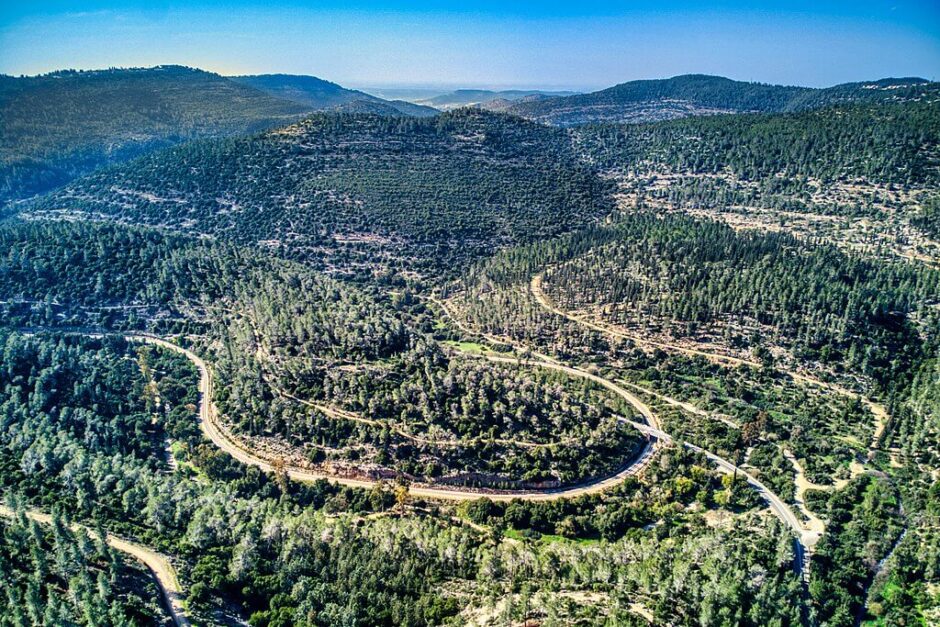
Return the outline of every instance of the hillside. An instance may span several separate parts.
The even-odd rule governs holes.
[[[863,178],[873,182],[904,184],[940,183],[940,92],[930,100],[910,103],[846,106],[796,113],[710,116],[646,124],[594,125],[580,127],[573,132],[586,159],[603,170],[642,169],[712,175],[729,172],[747,181],[778,175],[789,177],[810,177],[827,181]]]
[[[0,311],[7,322],[155,329],[199,325],[215,344],[225,347],[212,357],[218,380],[226,388],[217,401],[231,431],[262,446],[277,445],[283,454],[318,463],[334,475],[353,473],[365,477],[392,477],[401,472],[416,481],[454,485],[469,483],[523,487],[548,481],[570,483],[615,472],[637,447],[636,432],[616,418],[630,412],[589,387],[546,371],[522,369],[509,363],[494,364],[446,352],[445,348],[413,326],[408,315],[355,289],[301,266],[221,244],[117,225],[54,222],[15,224],[0,229],[0,242],[9,254],[0,256]],[[314,441],[329,445],[329,452],[318,460],[307,459]],[[352,455],[349,450],[381,442],[382,450]],[[30,302],[53,301],[51,316]],[[420,399],[415,390],[438,390]],[[191,313],[205,306],[208,318]]]
[[[360,91],[345,88],[335,83],[311,76],[302,75],[270,74],[265,75],[233,76],[231,80],[264,92],[276,97],[295,102],[309,107],[313,110],[334,110],[368,112],[384,115],[433,116],[439,112],[433,108],[399,100],[385,100]]]
[[[650,207],[662,211],[677,210],[720,218],[737,227],[784,230],[809,239],[824,239],[847,249],[864,250],[882,257],[903,257],[934,264],[940,255],[936,210],[940,180],[940,96],[932,96],[921,101],[844,105],[795,113],[709,116],[645,124],[585,125],[574,130],[582,156],[606,178],[618,183],[618,201],[622,208]]]
[[[45,191],[103,165],[121,162],[152,150],[195,138],[225,136],[255,131],[298,120],[309,108],[279,99],[204,71],[176,66],[161,66],[147,69],[122,69],[80,72],[68,71],[33,77],[0,76],[0,203]]]
[[[350,100],[329,108],[328,111],[350,113],[366,113],[383,116],[394,117],[429,117],[440,114],[438,110],[404,101],[392,101],[370,98]]]
[[[9,592],[0,609],[21,624],[154,623],[169,624],[155,600],[165,593],[176,626],[238,624],[258,626],[605,625],[930,625],[940,611],[940,90],[919,79],[890,79],[818,89],[741,83],[707,75],[631,83],[581,97],[587,105],[557,113],[553,96],[521,93],[424,117],[404,114],[404,106],[314,78],[279,75],[252,77],[254,86],[183,67],[41,76],[81,100],[93,130],[162,133],[131,160],[98,168],[40,196],[7,205],[0,231],[0,518],[0,580]],[[153,581],[98,540],[114,537],[161,557]],[[265,101],[288,109],[267,128],[242,125]],[[544,108],[552,126],[511,114],[518,107]],[[28,80],[0,78],[5,94]],[[26,512],[52,522],[40,528],[27,523]],[[458,93],[469,102],[490,92]]]
[[[611,211],[607,185],[580,164],[565,133],[511,117],[475,110],[464,110],[430,118],[388,118],[365,115],[319,114],[290,127],[248,138],[195,142],[143,158],[124,166],[93,174],[29,205],[31,213],[66,212],[167,227],[193,233],[218,235],[241,243],[260,244],[288,256],[329,267],[358,268],[369,274],[380,265],[447,268],[505,245],[548,237],[586,224]]]
[[[873,82],[845,84],[823,89],[773,85],[736,81],[722,77],[703,75],[683,75],[667,79],[631,81],[596,92],[557,98],[526,100],[503,109],[508,112],[545,123],[563,126],[602,122],[636,123],[724,113],[800,111],[838,104],[869,102],[893,102],[919,99],[925,95],[938,93],[938,85],[919,78],[887,79]]]

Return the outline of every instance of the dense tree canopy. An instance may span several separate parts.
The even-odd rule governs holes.
[[[241,243],[250,243],[324,267],[387,265],[447,270],[452,262],[466,260],[506,244],[549,237],[583,225],[611,211],[612,205],[604,193],[608,186],[580,164],[565,133],[506,116],[468,109],[430,118],[396,118],[339,114],[314,116],[296,125],[250,138],[192,143],[87,177],[33,205],[32,210],[68,210],[221,237]]]
[[[123,624],[165,620],[153,602],[153,581],[82,532],[65,532],[65,519],[130,538],[167,555],[179,572],[196,625],[247,621],[254,627],[341,625],[579,624],[774,625],[928,624],[938,615],[937,477],[940,430],[940,272],[937,268],[938,107],[935,84],[904,78],[818,90],[747,84],[701,76],[628,84],[583,97],[526,101],[564,125],[597,116],[662,117],[739,112],[641,125],[601,124],[562,130],[475,108],[418,120],[374,99],[346,101],[347,113],[323,113],[257,135],[254,124],[293,119],[263,95],[215,76],[180,67],[0,79],[0,106],[11,129],[0,194],[10,197],[53,185],[102,162],[101,141],[113,142],[115,159],[197,137],[211,136],[92,173],[46,196],[8,205],[0,233],[0,494],[14,506],[54,513],[55,524],[41,530],[19,518],[0,524],[1,623]],[[184,356],[124,336],[155,333],[206,359],[217,413],[200,414],[199,373]],[[200,420],[273,470],[242,464],[202,436]],[[463,492],[461,503],[420,501],[409,487]],[[292,481],[299,470],[348,480],[371,489]],[[315,90],[337,87],[280,76],[263,80],[271,88]],[[491,500],[477,496],[520,488],[554,500]],[[52,134],[26,113],[64,104],[46,116],[69,132]],[[816,533],[821,537],[803,579],[794,561]],[[643,421],[669,435],[643,439],[634,424]],[[108,84],[123,97],[102,103]],[[125,122],[142,133],[124,142]]]
[[[940,142],[940,104],[935,100],[895,104],[842,106],[814,111],[780,115],[745,115],[702,117],[642,125],[603,125],[583,127],[574,131],[589,161],[602,169],[652,171],[658,168],[690,173],[720,174],[728,171],[746,180],[779,175],[785,187],[790,179],[798,186],[800,178],[810,177],[827,181],[862,178],[889,183],[937,183],[940,172],[937,167],[937,147]]]
[[[298,119],[308,108],[302,105],[278,99],[207,72],[178,66],[163,66],[149,69],[117,69],[85,72],[65,71],[34,77],[0,76],[0,203],[45,191],[104,165],[124,161],[144,153],[198,137],[223,136],[253,131]]]

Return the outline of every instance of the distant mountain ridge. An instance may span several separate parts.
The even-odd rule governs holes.
[[[148,68],[114,68],[102,70],[62,70],[38,76],[17,77],[0,75],[0,205],[49,190],[105,165],[119,163],[151,151],[194,139],[248,134],[291,123],[317,110],[365,112],[388,116],[427,116],[439,113],[434,109],[400,101],[388,101],[311,76],[268,75],[228,78],[199,69],[175,65],[165,65]]]
[[[206,71],[180,66],[158,66],[151,68],[112,69],[89,71],[66,70],[38,76],[24,77],[0,76],[0,203],[45,191],[104,165],[121,162],[152,150],[200,137],[218,137],[255,132],[298,120],[310,111],[309,107],[277,98]]]
[[[912,100],[940,90],[939,84],[920,78],[893,78],[838,85],[828,88],[797,87],[738,81],[718,76],[693,74],[664,79],[631,81],[596,92],[562,97],[528,99],[509,104],[499,103],[499,110],[548,124],[563,126],[602,122],[639,123],[699,115],[752,112],[792,112],[854,102],[876,102]]]
[[[335,83],[311,76],[283,74],[266,74],[260,75],[232,76],[230,80],[264,92],[273,96],[308,106],[313,110],[332,110],[370,112],[385,115],[403,115],[419,117],[436,115],[439,111],[433,108],[399,100],[385,100],[358,90],[345,88]]]
[[[454,91],[432,97],[427,99],[415,101],[420,104],[428,105],[443,110],[447,110],[467,106],[482,106],[487,109],[490,103],[499,102],[511,102],[531,98],[561,97],[574,95],[578,92],[566,91],[525,90],[518,89],[502,90],[472,89],[459,89]]]

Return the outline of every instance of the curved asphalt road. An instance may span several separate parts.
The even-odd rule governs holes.
[[[806,558],[807,548],[813,548],[820,538],[820,532],[807,529],[783,500],[757,479],[728,461],[693,444],[686,442],[681,443],[685,447],[705,455],[724,471],[742,475],[769,505],[776,515],[796,534],[795,547],[796,559],[793,567],[806,581],[808,577],[809,562]],[[631,334],[625,333],[574,315],[555,306],[542,289],[543,274],[535,274],[530,281],[530,291],[537,302],[546,310],[573,322],[605,334],[628,339],[656,347],[704,357],[734,365],[760,365],[755,362],[720,354],[641,339]],[[794,379],[831,389],[839,393],[857,396],[853,393],[833,385],[796,373],[788,373]],[[652,432],[666,442],[672,438],[663,432],[653,430],[642,425],[633,424],[639,429],[648,433]],[[877,410],[873,407],[873,412],[878,419]],[[868,400],[870,406],[875,405]]]
[[[624,420],[649,437],[638,456],[631,463],[614,475],[570,487],[532,491],[502,492],[472,491],[420,485],[409,486],[409,491],[414,497],[458,501],[474,500],[484,497],[497,501],[510,501],[516,499],[531,501],[549,501],[598,493],[619,484],[645,467],[660,444],[673,441],[671,436],[662,431],[655,415],[646,404],[633,394],[609,380],[581,369],[552,362],[490,355],[472,356],[494,362],[550,369],[593,381],[618,395],[630,404],[644,417],[646,423]],[[125,340],[149,343],[183,355],[196,366],[200,374],[199,390],[201,394],[199,410],[201,430],[212,443],[242,463],[255,466],[267,472],[273,472],[277,469],[269,461],[259,457],[223,430],[217,422],[217,411],[212,401],[213,385],[211,370],[204,360],[191,351],[157,336],[142,334],[124,334]],[[805,546],[814,544],[819,535],[807,532],[787,504],[762,483],[730,462],[691,443],[681,442],[683,446],[704,454],[724,471],[740,473],[769,505],[774,513],[797,534],[795,569],[803,573],[805,565]],[[286,474],[294,480],[309,482],[323,479],[341,485],[369,489],[378,484],[378,480],[342,477],[295,467],[283,467]],[[173,587],[162,588],[168,596],[179,589],[178,583]],[[100,333],[84,333],[90,336],[100,336]]]

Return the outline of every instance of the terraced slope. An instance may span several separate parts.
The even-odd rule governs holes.
[[[363,115],[316,115],[298,124],[249,138],[196,142],[83,178],[28,207],[33,214],[67,213],[170,228],[175,230],[217,236],[243,244],[260,245],[279,254],[321,265],[359,268],[369,274],[383,264],[448,272],[463,262],[509,244],[546,238],[591,223],[612,209],[608,185],[580,163],[565,133],[504,115],[472,110],[464,110],[424,119],[394,119]]]

